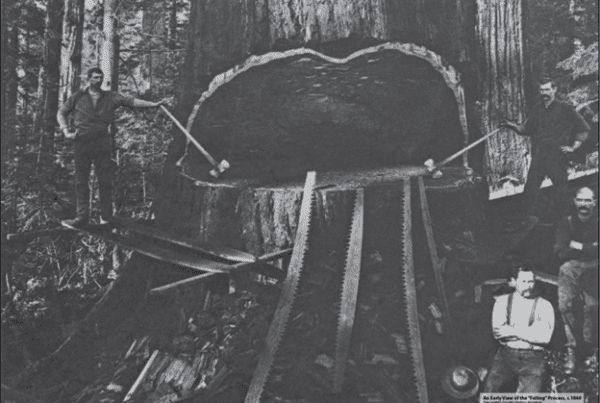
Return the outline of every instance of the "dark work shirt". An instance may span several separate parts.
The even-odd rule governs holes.
[[[563,261],[570,260],[592,261],[598,259],[598,246],[597,244],[599,235],[598,224],[598,217],[595,213],[588,222],[581,222],[577,214],[567,217],[559,222],[556,231],[556,243],[553,249]],[[583,244],[583,250],[576,250],[569,247],[570,241],[575,241]]]
[[[93,138],[106,135],[108,131],[108,126],[113,122],[115,109],[120,106],[126,106],[133,107],[134,97],[129,97],[113,91],[102,91],[95,108],[88,90],[79,90],[70,97],[61,108],[59,112],[65,116],[71,114],[73,115],[74,125],[77,132],[77,138]]]
[[[576,112],[574,108],[567,103],[555,100],[546,108],[543,102],[535,105],[531,111],[525,126],[525,135],[531,136],[533,146],[557,148],[564,145],[571,145],[572,136],[583,132],[587,133],[576,138],[580,141],[585,141],[590,128],[583,118]]]

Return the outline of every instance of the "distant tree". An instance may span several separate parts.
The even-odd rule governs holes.
[[[61,64],[60,103],[64,102],[73,92],[79,88],[81,84],[82,64],[82,46],[85,17],[85,0],[64,0],[64,10],[62,34],[62,44]]]
[[[118,71],[116,68],[115,58],[117,54],[116,51],[116,41],[118,41],[118,36],[116,31],[117,25],[116,21],[117,17],[116,13],[117,1],[115,0],[104,0],[103,28],[102,35],[102,39],[100,45],[100,66],[104,73],[104,90],[116,90],[118,87]]]
[[[17,98],[18,78],[16,69],[17,65],[18,49],[18,29],[15,22],[19,14],[19,10],[17,4],[17,0],[9,0],[0,2],[1,8],[1,43],[2,51],[0,52],[1,74],[0,86],[1,96],[1,114],[0,118],[2,127],[1,134],[1,154],[3,164],[10,144],[14,138],[14,131],[9,128],[15,124]]]
[[[46,22],[44,39],[43,88],[43,129],[41,134],[42,138],[41,154],[49,157],[53,152],[54,137],[56,125],[56,115],[58,110],[59,100],[59,96],[61,55],[62,27],[62,13],[64,0],[48,0],[46,6]],[[52,160],[46,157],[46,161]]]

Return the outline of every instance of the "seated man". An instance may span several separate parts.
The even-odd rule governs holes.
[[[553,306],[548,301],[536,295],[535,286],[535,275],[528,266],[516,266],[513,271],[509,285],[515,288],[515,292],[497,297],[492,314],[492,324],[494,336],[501,344],[494,358],[493,364],[487,377],[484,389],[484,393],[498,393],[506,382],[514,379],[518,380],[517,393],[537,393],[541,391],[543,378],[545,373],[544,346],[549,343],[554,329],[555,319]]]
[[[584,317],[589,325],[598,306],[598,293],[585,288],[591,280],[585,279],[591,274],[596,276],[594,281],[597,287],[598,255],[598,218],[594,191],[588,187],[583,187],[577,190],[574,202],[578,212],[563,219],[558,225],[556,231],[556,243],[553,249],[562,262],[559,273],[558,284],[559,309],[563,319],[567,341],[566,348],[566,358],[564,368],[566,375],[574,372],[576,365],[576,348],[577,344],[574,303],[581,298],[584,303]],[[584,333],[584,341],[592,343],[590,331]]]

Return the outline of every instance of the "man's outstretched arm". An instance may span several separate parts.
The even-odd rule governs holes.
[[[140,99],[135,98],[133,101],[132,106],[138,108],[146,108],[157,107],[161,105],[166,104],[167,101],[164,99],[160,101],[156,102],[147,101]]]

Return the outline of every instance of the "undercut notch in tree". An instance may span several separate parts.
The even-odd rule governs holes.
[[[344,58],[331,57],[313,50],[303,48],[251,57],[243,63],[215,77],[208,88],[196,103],[188,120],[187,130],[220,159],[227,159],[233,166],[228,173],[228,178],[270,178],[274,180],[302,177],[307,170],[326,172],[349,168],[353,169],[422,164],[428,158],[439,160],[460,149],[469,141],[464,94],[458,73],[438,55],[425,48],[411,44],[390,42],[360,50]],[[198,180],[211,179],[201,172],[203,162],[195,150],[188,147],[178,163],[184,174]],[[462,165],[467,166],[466,155]]]

